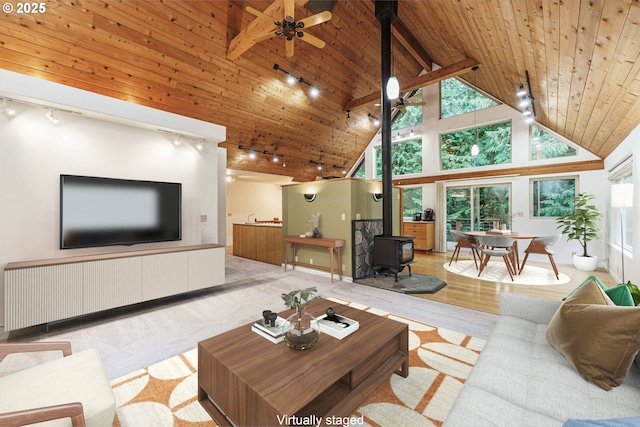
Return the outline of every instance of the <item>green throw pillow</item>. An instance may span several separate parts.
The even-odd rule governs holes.
[[[577,287],[568,294],[563,300],[565,300],[588,282],[593,281],[601,288],[614,303],[615,305],[622,306],[635,306],[631,293],[625,284],[621,284],[611,288],[607,288],[598,277],[594,275],[590,275]]]

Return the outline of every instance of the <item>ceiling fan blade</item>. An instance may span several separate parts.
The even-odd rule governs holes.
[[[285,42],[286,52],[286,56],[288,57],[292,57],[294,54],[294,43],[293,39],[289,40],[286,40]]]
[[[295,5],[295,0],[284,0],[284,12],[285,18],[290,16],[293,20],[294,15]]]
[[[322,48],[325,47],[325,42],[318,38],[310,34],[306,33],[304,33],[302,38],[301,36],[300,39],[318,48]]]
[[[277,35],[275,31],[272,31],[263,35],[258,36],[254,39],[252,40],[256,43],[269,39]]]
[[[267,15],[260,11],[254,8],[249,6],[250,7],[246,7],[246,11],[255,16],[266,20],[272,22],[276,21],[275,20],[274,18],[268,15]]]
[[[303,28],[307,28],[327,21],[331,19],[332,15],[330,11],[325,11],[302,19],[298,21],[298,24],[303,24]]]

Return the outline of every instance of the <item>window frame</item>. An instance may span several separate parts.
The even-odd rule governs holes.
[[[574,197],[580,193],[579,188],[579,175],[563,175],[559,176],[547,176],[534,178],[530,178],[529,183],[529,218],[532,220],[554,220],[562,215],[550,216],[546,216],[534,215],[535,208],[536,204],[534,199],[535,195],[534,192],[535,182],[548,181],[568,180],[572,179],[574,182]]]

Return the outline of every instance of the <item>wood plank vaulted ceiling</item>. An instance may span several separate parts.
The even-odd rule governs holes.
[[[375,133],[366,114],[381,114],[372,102],[356,102],[380,90],[380,26],[374,15],[374,3],[370,0],[338,0],[332,8],[332,19],[307,30],[327,43],[323,50],[296,39],[294,56],[287,58],[282,35],[257,43],[233,60],[226,58],[231,41],[257,17],[245,11],[248,6],[264,12],[272,1],[163,1],[62,0],[46,2],[45,14],[4,14],[0,28],[0,67],[97,93],[227,126],[228,168],[291,176],[297,181],[313,180],[320,174],[311,160],[351,169]],[[399,0],[399,19],[394,23],[393,68],[404,89],[425,70],[425,81],[437,82],[440,76],[427,77],[435,63],[503,102],[516,108],[515,91],[529,70],[538,121],[604,159],[640,122],[640,0]],[[274,63],[322,89],[316,100],[307,96],[306,85],[287,86],[282,72],[273,69]],[[239,145],[284,155],[278,165],[263,155],[253,162]],[[296,0],[295,20],[314,14],[303,1]],[[322,175],[342,175],[339,168],[325,168]],[[472,78],[469,67],[476,62],[480,67]]]

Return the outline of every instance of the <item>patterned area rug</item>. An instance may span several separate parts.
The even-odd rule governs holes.
[[[444,269],[450,272],[472,278],[487,281],[539,286],[560,285],[569,283],[571,279],[566,274],[559,273],[559,280],[557,280],[552,269],[548,269],[527,264],[524,269],[521,275],[514,275],[514,279],[512,282],[503,260],[497,261],[490,261],[479,278],[478,271],[473,260],[466,260],[452,263],[450,267],[448,262],[443,265]]]
[[[456,332],[418,322],[365,306],[335,298],[328,298],[333,301],[409,324],[410,373],[406,379],[394,374],[382,384],[359,406],[352,416],[362,417],[366,426],[379,427],[400,425],[422,427],[441,426],[478,357],[486,341]],[[114,427],[166,426],[203,427],[212,427],[216,425],[197,401],[197,348],[112,381],[112,386],[117,400],[117,411]]]

